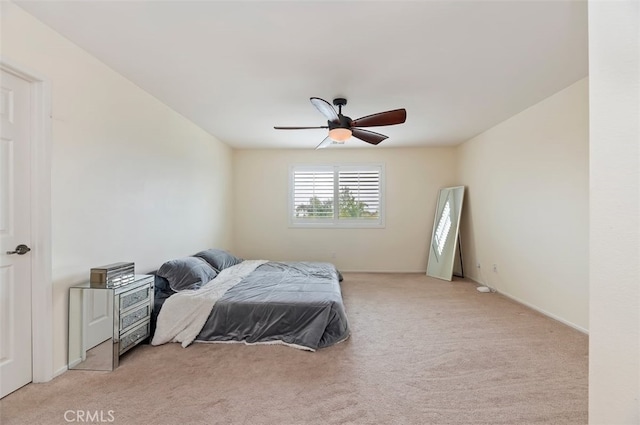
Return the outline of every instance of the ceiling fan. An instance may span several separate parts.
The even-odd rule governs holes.
[[[406,119],[406,109],[399,109],[382,112],[366,116],[353,120],[349,117],[342,114],[342,106],[347,104],[346,98],[337,98],[333,100],[333,105],[338,106],[338,113],[330,103],[320,98],[315,97],[311,97],[310,101],[328,120],[326,126],[306,127],[290,127],[274,126],[274,129],[283,130],[316,129],[326,128],[330,129],[328,135],[315,149],[324,148],[331,144],[342,144],[352,136],[371,144],[376,145],[389,137],[369,130],[362,129],[358,127],[369,127],[393,125],[404,123]]]

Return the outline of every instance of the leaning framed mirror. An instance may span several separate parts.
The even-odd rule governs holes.
[[[429,250],[429,255],[426,275],[449,281],[452,281],[455,260],[458,248],[459,234],[459,226],[464,196],[464,186],[451,187],[443,188],[439,191],[434,222]]]

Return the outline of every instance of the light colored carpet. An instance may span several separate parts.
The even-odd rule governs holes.
[[[5,424],[65,424],[64,411],[103,412],[102,420],[117,424],[531,424],[587,424],[588,340],[587,336],[497,294],[478,293],[473,283],[461,279],[451,283],[416,274],[386,274],[346,273],[342,288],[352,336],[341,344],[312,353],[281,346],[247,346],[243,344],[195,344],[183,350],[179,344],[138,347],[121,359],[120,367],[113,372],[69,371],[46,384],[31,384],[0,400],[0,423]],[[75,412],[66,418],[77,419]]]

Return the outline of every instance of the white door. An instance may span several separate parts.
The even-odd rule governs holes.
[[[31,87],[30,83],[7,72],[1,70],[0,85],[0,254],[0,398],[32,381],[31,284],[31,256],[30,252],[9,254],[22,244],[29,246],[31,242],[30,209],[30,136]]]

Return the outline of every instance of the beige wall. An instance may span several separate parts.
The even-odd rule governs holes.
[[[329,149],[321,151],[291,150],[239,150],[234,152],[235,212],[234,240],[237,254],[249,258],[331,261],[344,271],[380,271],[423,272],[426,268],[428,243],[432,229],[437,192],[440,187],[463,184],[467,189],[461,226],[466,276],[583,331],[588,328],[588,81],[584,79],[456,148],[431,148],[359,150]],[[288,172],[290,164],[346,162],[385,162],[386,170],[386,227],[382,229],[311,229],[289,228],[287,218]]]
[[[588,80],[584,79],[459,146],[457,152],[459,179],[468,189],[461,227],[466,274],[475,280],[580,329],[588,328],[588,122]],[[492,271],[495,263],[498,272]]]
[[[374,271],[425,272],[428,248],[438,189],[443,186],[456,184],[454,148],[382,148],[374,149],[276,150],[234,150],[235,217],[234,240],[238,255],[248,258],[262,258],[272,260],[302,260],[331,261],[344,271]],[[289,228],[287,212],[289,165],[301,163],[354,163],[359,162],[385,163],[386,176],[386,227],[381,229],[313,229]]]
[[[229,148],[134,85],[130,82],[11,3],[2,2],[2,58],[37,73],[50,81],[53,90],[52,145],[52,211],[54,372],[66,366],[67,303],[69,286],[87,281],[91,267],[119,261],[135,261],[138,273],[156,269],[163,261],[213,246],[232,248],[231,180],[232,152]]]
[[[589,424],[640,424],[640,418],[640,5],[637,1],[617,2],[589,1],[590,128],[590,293],[590,325]]]

